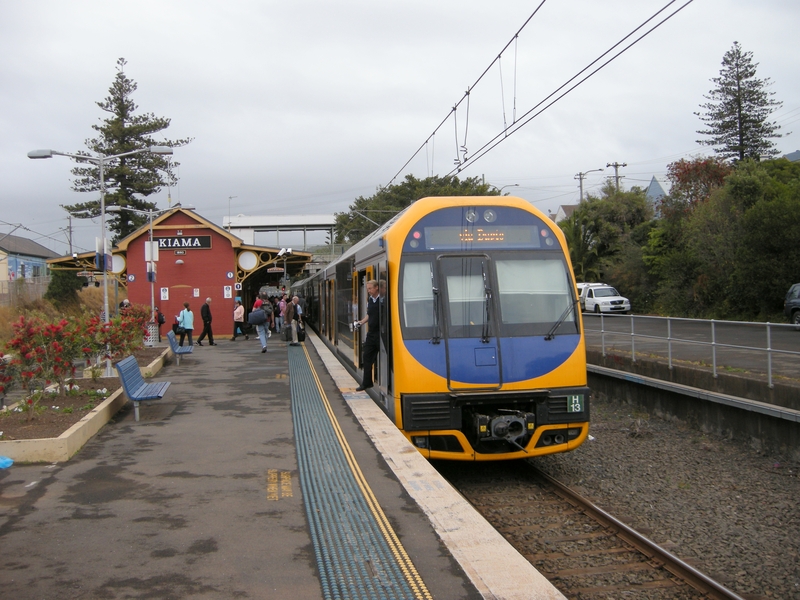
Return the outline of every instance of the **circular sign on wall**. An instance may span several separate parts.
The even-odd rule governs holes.
[[[249,251],[244,251],[239,254],[237,261],[240,268],[246,271],[253,270],[257,266],[258,262],[258,258],[255,252]]]
[[[126,270],[126,260],[124,256],[120,254],[113,254],[112,257],[112,269],[111,269],[114,274],[119,274]]]

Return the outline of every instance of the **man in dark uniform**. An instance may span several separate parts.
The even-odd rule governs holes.
[[[367,316],[358,321],[359,325],[368,324],[368,330],[365,342],[363,348],[363,368],[364,374],[362,383],[355,391],[363,391],[369,388],[373,387],[373,371],[380,348],[380,337],[379,316],[380,312],[379,299],[379,287],[378,282],[374,280],[367,281],[366,287],[369,297],[367,303]]]
[[[196,343],[198,346],[202,346],[202,340],[208,335],[209,345],[214,346],[216,345],[213,338],[212,327],[212,315],[210,309],[211,298],[209,297],[201,307],[201,316],[204,326],[203,330]]]

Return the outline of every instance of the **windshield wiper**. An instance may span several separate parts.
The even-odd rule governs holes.
[[[439,323],[439,288],[432,288],[433,296],[433,336],[430,343],[439,344],[441,339],[441,335]]]
[[[549,331],[545,337],[544,336],[545,341],[551,341],[555,336],[555,332],[558,328],[565,320],[569,314],[569,313],[573,311],[576,304],[577,304],[578,300],[573,300],[565,309],[560,317]]]

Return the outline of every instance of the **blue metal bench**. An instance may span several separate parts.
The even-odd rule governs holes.
[[[193,352],[193,346],[180,346],[175,335],[173,331],[168,331],[167,336],[172,350],[176,358],[177,366],[180,362],[181,355],[185,354],[189,354]]]
[[[139,402],[142,401],[159,399],[163,397],[171,382],[160,382],[146,383],[143,378],[137,361],[134,356],[129,356],[115,364],[116,365],[125,393],[134,404],[135,420],[139,422]]]

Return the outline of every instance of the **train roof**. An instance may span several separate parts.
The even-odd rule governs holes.
[[[356,255],[372,244],[377,244],[379,239],[407,213],[418,207],[420,203],[430,201],[449,202],[455,204],[463,204],[467,198],[474,204],[476,199],[489,204],[503,204],[528,209],[537,214],[543,219],[548,219],[539,210],[527,201],[521,198],[513,196],[438,196],[420,198],[416,201],[398,213],[367,236],[355,244],[329,264],[322,270],[325,271],[342,261]],[[300,286],[313,276],[295,283],[292,287]]]

